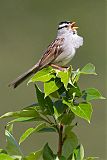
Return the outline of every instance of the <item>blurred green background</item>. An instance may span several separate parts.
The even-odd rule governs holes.
[[[56,34],[57,24],[61,21],[69,20],[76,21],[79,27],[78,33],[84,37],[84,45],[78,50],[76,55],[71,63],[74,69],[81,67],[90,62],[94,64],[96,67],[97,76],[85,76],[81,78],[80,83],[81,88],[90,87],[97,87],[105,96],[105,68],[106,64],[105,47],[105,0],[80,0],[82,1],[76,0],[53,0],[55,1],[47,0],[0,0],[0,114],[10,111],[15,111],[32,103],[35,101],[35,93],[33,85],[26,86],[26,82],[15,90],[8,88],[8,83],[12,80],[35,64],[41,56],[43,52],[51,41],[55,38]],[[90,126],[88,123],[78,119],[79,126],[76,128],[76,132],[79,137],[79,141],[84,145],[86,155],[97,156],[102,160],[107,160],[106,153],[106,108],[105,101],[98,101],[94,103],[94,110]],[[45,136],[36,134],[27,139],[22,145],[23,150],[26,154],[37,149],[42,145],[48,140],[50,145],[56,150],[57,139],[56,134],[53,139],[53,134],[45,134]],[[17,138],[18,139],[23,132],[32,124],[25,123],[23,128],[23,124],[15,124],[14,132]],[[4,129],[5,122],[3,120],[0,124],[0,147],[5,146]]]

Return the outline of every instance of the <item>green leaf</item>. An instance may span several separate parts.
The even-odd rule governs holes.
[[[1,155],[0,153],[0,160],[15,160],[13,158],[6,154],[2,153]]]
[[[77,106],[74,106],[72,102],[68,100],[64,99],[63,102],[64,104],[68,105],[72,112],[76,115],[86,120],[90,123],[90,121],[92,113],[93,109],[92,111],[92,107],[90,103],[81,103]]]
[[[72,98],[73,94],[75,93],[76,98],[77,97],[81,97],[82,95],[82,94],[78,85],[77,84],[77,83],[74,84],[75,86],[70,85],[68,86],[69,88],[67,92],[65,93],[67,93],[67,97]]]
[[[9,112],[5,114],[0,117],[1,119],[4,118],[10,117],[14,118],[16,118],[8,123],[8,124],[11,123],[15,122],[19,122],[34,121],[43,121],[43,119],[40,115],[36,110],[37,106],[35,107],[31,107],[33,108],[28,107],[30,108],[27,107],[27,108],[20,111],[13,112]]]
[[[62,85],[58,90],[59,95],[63,96],[61,95],[64,94],[66,91],[65,87]],[[60,97],[59,96],[59,98],[60,98]]]
[[[54,113],[53,103],[50,97],[47,96],[45,99],[45,105],[49,115],[53,115]]]
[[[59,93],[57,92],[59,91],[56,91],[52,93],[49,95],[53,98],[59,99],[60,97]]]
[[[44,128],[39,130],[40,133],[45,132],[56,132],[56,129],[52,127],[44,127]]]
[[[13,124],[7,124],[6,129],[7,130],[11,133],[9,134],[13,134]]]
[[[77,115],[78,116],[86,120],[90,123],[90,121],[93,109],[92,111],[92,107],[90,103],[81,103],[77,106],[70,107],[71,111]]]
[[[72,69],[70,65],[70,67],[64,71],[60,71],[59,70],[58,75],[61,79],[62,84],[63,83],[65,88],[67,89],[68,84],[70,80],[70,77]]]
[[[28,83],[33,82],[39,81],[44,82],[46,82],[50,80],[50,79],[55,77],[54,73],[53,75],[52,72],[52,67],[46,67],[48,68],[44,68],[36,73],[28,82]]]
[[[95,68],[95,66],[93,64],[89,63],[84,67],[83,68],[80,72],[80,73],[85,74],[92,74],[96,75]]]
[[[80,146],[80,156],[81,160],[83,160],[84,156],[84,149],[82,143]]]
[[[20,145],[24,140],[25,142],[26,138],[28,138],[32,133],[37,132],[45,127],[46,127],[46,123],[42,123],[40,124],[35,128],[30,128],[25,131],[20,138],[19,143]]]
[[[5,114],[0,117],[1,119],[4,118],[11,117],[15,118],[26,117],[40,117],[39,113],[34,109],[36,108],[31,108],[33,109],[24,109],[20,111],[13,112],[9,112]]]
[[[22,156],[16,155],[14,155],[11,157],[15,159],[13,160],[25,160],[21,158],[23,157]]]
[[[71,79],[72,81],[71,85],[74,86],[75,82],[77,82],[79,80],[80,74],[80,70],[78,68],[77,70],[72,72],[73,73]]]
[[[42,91],[37,87],[39,86],[35,85],[36,91],[36,93],[38,101],[39,107],[40,105],[42,110],[43,110],[45,106],[45,104],[44,93],[42,93]]]
[[[73,127],[76,125],[69,125],[65,127],[64,134],[66,135],[70,135],[70,132],[71,134]]]
[[[83,160],[84,158],[84,149],[82,145],[83,144],[79,145],[74,151],[74,155],[75,153],[76,160]]]
[[[35,109],[31,108],[33,109],[28,110],[30,109],[26,110],[24,110],[17,112],[16,111],[16,116],[19,117],[39,117],[39,114]]]
[[[13,134],[12,136],[7,130],[5,130],[6,142],[7,142],[6,145],[6,150],[9,155],[21,155],[22,156],[23,155],[19,145],[16,141],[14,137],[13,138]]]
[[[57,112],[59,115],[63,113],[67,108],[67,106],[66,105],[62,103],[62,100],[58,100],[54,102],[54,107],[56,108]]]
[[[73,153],[72,158],[71,160],[76,160],[74,155]]]
[[[42,155],[42,151],[43,153],[42,149],[35,152],[29,154],[31,155],[28,155],[26,158],[25,156],[26,160],[40,160],[40,159]]]
[[[52,151],[48,145],[48,143],[44,146],[43,153],[43,160],[55,160],[55,157]]]
[[[57,156],[55,160],[67,160],[66,159],[64,156],[61,156],[60,159],[59,159]]]
[[[20,144],[28,137],[33,133],[35,129],[34,128],[30,128],[26,130],[20,138],[19,143]]]
[[[8,122],[8,124],[10,124],[16,122],[27,122],[38,121],[42,121],[42,119],[40,118],[28,117],[19,117],[21,118],[17,118]]]
[[[7,151],[3,149],[0,149],[0,155],[2,153],[7,154]]]
[[[93,88],[88,88],[84,90],[83,93],[83,97],[86,101],[90,101],[96,99],[105,99],[97,89]]]
[[[61,115],[58,119],[59,120],[61,124],[67,125],[71,124],[71,123],[75,117],[73,112],[69,112],[71,113],[66,113]]]
[[[50,94],[51,97],[56,99],[60,99],[60,98],[62,95],[66,90],[64,86],[62,85],[58,90]]]
[[[62,86],[62,82],[61,84],[60,79],[56,78],[57,79],[52,79],[49,81],[44,83],[44,87],[45,97],[46,97],[57,90]]]
[[[73,132],[69,132],[68,134],[67,132],[67,137],[64,142],[62,150],[62,155],[66,157],[66,159],[70,157],[69,156],[73,153],[73,150],[77,147],[78,141],[77,137]]]

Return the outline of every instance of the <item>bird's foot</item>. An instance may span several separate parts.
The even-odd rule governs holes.
[[[65,67],[59,66],[55,64],[50,64],[50,66],[61,71],[66,71],[68,67]]]

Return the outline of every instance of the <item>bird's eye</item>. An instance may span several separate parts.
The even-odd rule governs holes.
[[[75,30],[74,32],[73,30],[73,34],[76,34]]]

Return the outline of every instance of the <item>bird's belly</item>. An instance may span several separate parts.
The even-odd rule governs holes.
[[[55,64],[59,65],[64,66],[69,63],[74,56],[75,54],[75,49],[73,48],[68,48],[67,46],[67,50],[65,47],[65,50],[54,60],[54,64]]]

